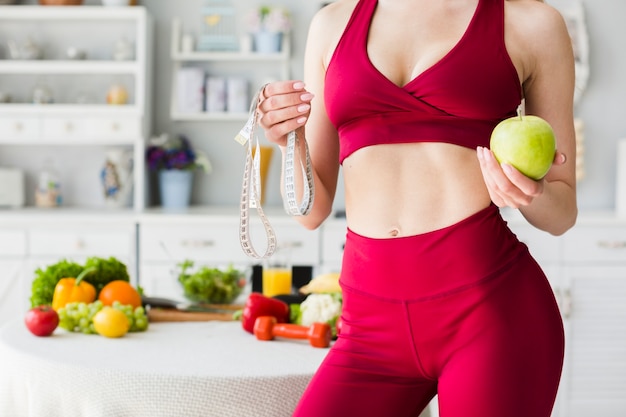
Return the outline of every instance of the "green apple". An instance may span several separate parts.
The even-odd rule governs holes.
[[[545,176],[553,163],[556,149],[555,135],[549,123],[538,116],[528,115],[524,116],[520,115],[503,120],[493,130],[490,140],[490,148],[499,163],[509,164],[531,179],[538,180]]]

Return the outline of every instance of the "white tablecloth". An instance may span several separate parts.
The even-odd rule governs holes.
[[[278,340],[263,342],[243,330],[238,322],[153,323],[145,333],[130,333],[120,339],[109,339],[95,335],[86,335],[56,330],[53,336],[41,338],[31,335],[21,320],[8,323],[0,331],[0,417],[160,417],[190,417],[197,416],[236,417],[290,416],[308,382],[329,349],[312,348],[306,341]]]

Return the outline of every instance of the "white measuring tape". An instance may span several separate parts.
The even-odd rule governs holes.
[[[262,259],[271,257],[277,246],[275,233],[261,206],[260,198],[262,193],[260,175],[260,165],[261,155],[259,141],[255,131],[258,120],[258,106],[264,86],[257,91],[250,107],[250,115],[246,123],[235,139],[239,143],[243,146],[248,145],[244,171],[240,205],[240,227],[239,231],[241,247],[248,256],[257,259]],[[286,150],[283,167],[284,176],[283,181],[284,208],[287,213],[294,216],[308,215],[312,207],[314,194],[314,184],[309,151],[305,141],[304,147],[305,151],[304,162],[300,157],[300,166],[305,179],[302,200],[299,205],[296,198],[294,167],[296,148],[300,149],[298,135],[293,131],[288,134]],[[266,233],[267,243],[265,253],[261,255],[256,251],[250,238],[250,208],[255,208],[263,224]]]

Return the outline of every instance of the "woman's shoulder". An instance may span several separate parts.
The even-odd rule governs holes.
[[[526,29],[542,27],[545,30],[540,30],[539,34],[545,33],[546,30],[560,30],[564,22],[561,14],[556,8],[540,0],[505,0],[505,14],[507,17],[507,23],[512,24],[516,24]]]
[[[509,29],[509,33],[513,34],[516,41],[525,46],[523,49],[532,50],[536,48],[549,48],[561,45],[564,38],[569,38],[566,25],[562,15],[556,8],[541,1],[535,0],[505,0],[505,24]]]
[[[323,7],[314,15],[309,28],[309,47],[320,55],[325,63],[328,63],[333,52],[340,40],[356,6],[360,0],[338,0]]]
[[[330,25],[324,29],[328,29],[331,27],[345,27],[355,7],[359,0],[337,0],[321,8],[315,15],[313,19],[312,24],[324,27],[326,25]]]

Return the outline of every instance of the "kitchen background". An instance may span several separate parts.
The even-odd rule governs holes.
[[[0,166],[14,166],[26,172],[26,210],[0,209],[0,324],[22,315],[30,295],[34,270],[67,257],[81,262],[93,255],[115,256],[127,263],[132,276],[152,296],[181,297],[181,289],[172,272],[174,262],[192,258],[202,264],[250,263],[238,243],[238,205],[245,150],[232,140],[245,122],[227,119],[184,121],[172,119],[170,111],[173,74],[179,62],[171,60],[172,20],[180,18],[184,34],[200,34],[204,0],[140,0],[154,21],[153,45],[148,64],[153,75],[147,86],[151,98],[146,108],[149,134],[184,134],[212,160],[213,172],[207,176],[196,172],[192,204],[202,207],[168,215],[157,209],[134,214],[131,210],[106,211],[99,175],[109,146],[93,144],[81,136],[57,139],[57,145],[42,145],[53,132],[42,132],[27,146],[12,138],[22,131],[4,135],[9,123],[0,124]],[[611,215],[616,205],[617,150],[619,138],[626,138],[626,51],[622,45],[626,35],[626,1],[586,0],[583,5],[589,53],[579,50],[582,63],[589,63],[589,77],[574,112],[583,125],[580,137],[584,174],[579,183],[580,219],[575,228],[558,238],[536,230],[510,210],[512,229],[526,242],[549,278],[564,317],[568,349],[555,417],[626,416],[626,334],[624,327],[626,312],[626,212],[621,218]],[[90,48],[95,45],[109,53],[123,34],[117,18],[103,27],[99,14],[94,22],[71,19],[67,29],[53,19],[44,23],[74,36],[67,44],[45,33],[30,17],[17,21],[0,7],[0,89],[19,91],[21,101],[28,102],[39,72],[56,64],[49,61],[11,65],[4,40],[29,35],[45,45],[70,44]],[[340,266],[345,234],[344,219],[330,219],[318,230],[308,232],[282,212],[279,188],[279,164],[276,156],[270,170],[267,201],[278,239],[293,249],[293,265],[335,270]],[[239,19],[238,32],[244,34],[243,16],[249,10],[265,4],[288,7],[292,14],[291,54],[288,65],[292,78],[300,78],[308,23],[323,1],[314,0],[232,0]],[[138,68],[135,83],[143,86],[143,60],[122,64],[104,61],[104,74],[100,74],[96,56],[84,67],[97,74],[83,74],[75,62],[66,66],[72,74],[68,79],[40,77],[60,96],[74,95],[89,84],[101,101],[110,85],[100,83],[108,71],[131,72]],[[35,184],[45,159],[51,157],[60,172],[65,206],[78,206],[78,210],[33,210]],[[251,59],[232,64],[225,62],[202,62],[210,68],[231,65],[230,70],[260,82],[282,76],[281,60],[265,62]],[[0,105],[0,123],[31,111],[43,113],[43,123],[65,119],[78,123],[85,117],[80,106],[69,106],[59,112],[19,105]],[[143,102],[134,97],[135,105],[119,113],[120,120],[134,121],[142,117]],[[95,106],[95,119],[114,120],[115,106]],[[566,13],[580,3],[573,0],[547,0]],[[96,130],[102,135],[97,143],[111,143],[112,132]],[[65,125],[56,124],[63,135],[71,136]],[[133,130],[127,149],[139,139]],[[26,69],[31,74],[12,74],[15,68]],[[344,208],[339,190],[335,208]],[[85,6],[101,4],[101,0],[85,0]],[[57,47],[56,55],[63,55],[66,49]],[[254,236],[264,238],[261,229]],[[7,186],[0,181],[0,192]],[[76,26],[84,28],[76,35]],[[37,4],[35,0],[20,3]]]
[[[617,140],[626,137],[624,118],[626,114],[626,54],[621,41],[626,38],[626,26],[623,20],[626,15],[626,2],[615,2],[611,0],[584,1],[585,21],[589,42],[589,79],[575,110],[576,116],[583,122],[584,154],[584,175],[579,184],[579,203],[581,210],[612,210],[615,206],[616,196]],[[199,34],[203,0],[166,1],[162,0],[143,0],[139,3],[146,7],[154,20],[153,81],[148,87],[152,89],[152,133],[184,134],[190,138],[194,146],[207,154],[213,165],[213,172],[207,176],[196,172],[192,200],[193,205],[236,205],[239,197],[245,150],[232,140],[244,123],[240,121],[173,121],[170,117],[170,102],[173,62],[170,58],[172,18],[181,18],[184,33]],[[55,161],[65,187],[64,198],[67,205],[100,206],[104,203],[98,177],[106,148],[99,153],[76,146],[59,147],[7,145],[0,147],[0,166],[16,166],[26,171],[27,205],[32,205],[34,197],[30,191],[34,189],[36,178],[45,158],[50,157]],[[269,1],[237,0],[232,2],[238,12],[238,30],[243,34],[245,30],[243,15],[249,10],[262,4],[281,5],[289,8],[292,14],[291,51],[290,71],[293,79],[302,78],[302,63],[308,23],[322,1],[274,0]],[[275,154],[270,171],[267,193],[267,205],[281,205],[278,186],[279,172],[278,159]],[[270,78],[280,78],[280,72],[253,62],[243,64],[249,66],[248,70],[264,72]],[[552,0],[547,2],[564,11],[571,9],[578,3],[573,0]],[[343,200],[339,191],[335,208],[342,208]],[[101,0],[86,0],[84,5],[99,5]],[[35,0],[22,2],[22,4],[37,4]],[[112,33],[112,42],[117,38]]]

